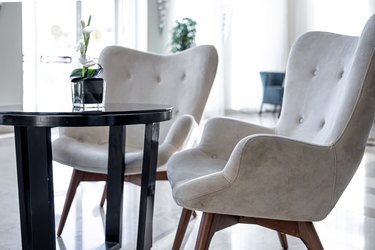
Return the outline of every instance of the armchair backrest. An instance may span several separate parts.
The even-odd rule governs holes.
[[[139,51],[119,46],[108,46],[102,52],[99,58],[99,62],[102,66],[104,70],[104,78],[106,82],[106,103],[118,103],[122,102],[135,103],[167,104],[174,106],[173,115],[172,120],[161,124],[160,131],[160,144],[164,141],[168,132],[174,121],[178,117],[185,114],[193,116],[196,122],[199,123],[215,77],[218,63],[218,57],[216,49],[210,45],[202,45],[176,54],[162,55]],[[134,148],[141,148],[143,144],[143,126],[128,126],[127,131],[127,144]],[[82,130],[83,133],[89,134],[99,137],[106,128],[94,128],[90,130]],[[77,130],[71,131],[66,129],[62,132],[74,137],[81,137],[85,135],[77,134]],[[101,136],[100,143],[105,143],[107,139],[106,132]]]
[[[360,37],[354,37],[322,32],[311,32],[304,35],[296,41],[291,51],[286,72],[284,102],[279,122],[276,127],[276,133],[315,144],[330,147],[335,151],[337,168],[335,184],[335,192],[337,200],[354,174],[362,158],[368,136],[374,120],[375,104],[375,66],[374,59],[375,37],[375,16],[372,16],[367,23]]]

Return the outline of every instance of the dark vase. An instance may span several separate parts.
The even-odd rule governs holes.
[[[80,81],[76,82],[72,82],[72,101],[73,107],[85,108],[96,107],[100,107],[104,106],[105,90],[105,81],[101,78],[90,78]]]

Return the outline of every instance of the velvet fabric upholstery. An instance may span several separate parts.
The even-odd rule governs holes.
[[[338,201],[359,166],[366,144],[367,138],[374,120],[375,102],[375,64],[374,59],[375,37],[375,15],[367,23],[360,37],[354,37],[324,32],[310,32],[303,35],[292,46],[287,65],[285,83],[285,92],[280,119],[274,128],[265,128],[240,121],[226,118],[215,118],[208,121],[203,133],[201,141],[197,146],[172,156],[167,165],[168,178],[172,187],[174,200],[182,207],[208,213],[223,214],[291,221],[319,221],[326,217]]]
[[[106,82],[106,103],[119,103],[123,102],[132,103],[167,104],[174,106],[172,120],[160,124],[158,167],[163,167],[171,155],[189,145],[194,138],[193,133],[201,119],[216,73],[218,61],[218,56],[215,48],[210,45],[202,45],[176,54],[162,55],[138,51],[118,46],[110,46],[105,48],[100,55],[99,62],[104,70],[104,78]],[[59,128],[59,136],[53,143],[53,159],[58,162],[72,167],[79,170],[96,173],[106,173],[108,158],[108,127],[92,127],[90,128]],[[141,169],[144,134],[144,126],[140,125],[127,126],[125,163],[126,167],[126,174],[139,174]]]

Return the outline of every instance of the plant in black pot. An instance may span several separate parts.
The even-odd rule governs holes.
[[[171,52],[175,53],[176,52],[182,51],[195,46],[195,42],[196,28],[197,22],[190,18],[183,18],[180,22],[176,20],[176,26],[173,28],[172,33]]]
[[[97,63],[87,58],[87,50],[89,45],[90,39],[90,35],[93,29],[90,27],[91,19],[91,15],[87,22],[81,21],[81,32],[82,36],[76,47],[80,55],[79,60],[82,67],[73,70],[70,76],[71,81],[72,85],[72,101],[73,107],[85,108],[94,107],[99,107],[104,105],[105,88],[105,84],[104,80],[100,77],[103,70],[101,66]]]

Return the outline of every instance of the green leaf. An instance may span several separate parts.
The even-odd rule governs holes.
[[[71,78],[81,77],[82,75],[82,68],[76,68],[78,69],[74,69],[71,74],[70,77]]]

